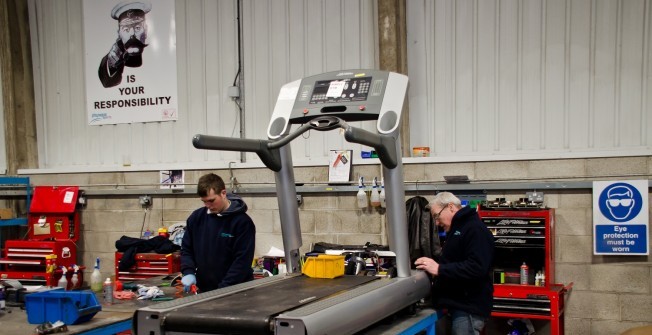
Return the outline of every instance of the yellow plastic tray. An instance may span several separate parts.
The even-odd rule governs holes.
[[[340,255],[319,255],[316,257],[308,257],[303,267],[302,273],[312,278],[327,278],[331,279],[336,277],[343,276],[345,268],[344,263],[345,256]]]

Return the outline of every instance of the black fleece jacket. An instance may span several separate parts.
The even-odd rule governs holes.
[[[433,295],[437,307],[462,310],[475,315],[489,317],[492,309],[493,283],[490,273],[494,254],[494,237],[479,217],[475,209],[468,207],[463,207],[453,217],[450,230],[446,235],[446,240],[442,250],[441,260],[439,268],[439,274],[435,283]]]
[[[203,207],[196,210],[187,219],[186,230],[182,239],[181,258],[181,274],[195,274],[197,279],[197,286],[200,291],[204,292],[248,281],[253,279],[252,263],[255,249],[255,227],[251,218],[246,214],[247,206],[241,198],[230,193],[226,196],[231,202],[230,208],[219,214],[208,214],[207,208]]]

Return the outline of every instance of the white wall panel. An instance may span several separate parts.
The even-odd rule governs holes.
[[[652,91],[646,80],[650,75],[650,0],[613,1],[609,0],[501,0],[407,1],[408,59],[410,82],[410,146],[430,146],[432,155],[444,160],[466,160],[637,155],[649,154],[652,128],[649,101]],[[86,125],[83,65],[82,0],[51,1],[30,0],[30,18],[32,25],[40,168],[57,170],[135,168],[191,168],[220,167],[239,160],[240,153],[195,150],[190,141],[196,133],[240,137],[240,119],[237,105],[226,95],[238,72],[238,51],[236,1],[176,1],[176,37],[180,117],[179,121],[97,126]],[[376,9],[374,0],[346,1],[244,0],[242,4],[242,91],[246,138],[265,138],[266,129],[280,86],[302,77],[327,71],[351,68],[375,68],[377,63]],[[306,139],[292,143],[295,164],[323,163],[329,149],[369,149],[346,143],[339,134],[309,132]],[[354,124],[373,131],[373,123]],[[246,161],[256,164],[257,156],[249,154]]]
[[[375,48],[377,41],[374,19],[375,9],[372,1],[282,1],[245,1],[244,6],[245,18],[250,18],[254,22],[246,23],[243,38],[245,45],[245,70],[247,137],[265,139],[267,128],[280,87],[284,84],[303,77],[324,72],[352,68],[375,68],[377,58]],[[294,164],[327,163],[328,152],[332,149],[353,149],[358,153],[363,147],[347,143],[338,132],[311,132],[303,134],[305,138],[291,142]],[[368,130],[375,130],[375,123],[369,122],[362,124],[356,122],[352,124]],[[254,155],[248,154],[248,160],[257,159]]]
[[[646,81],[649,76],[650,0],[623,1],[599,0],[488,0],[428,1],[408,1],[408,74],[411,80],[410,105],[411,128],[410,139],[412,146],[430,145],[432,155],[444,160],[526,159],[538,158],[642,155],[650,155],[650,114],[648,102],[651,93]]]
[[[95,126],[88,126],[86,121],[83,64],[82,0],[51,1],[30,0],[30,14],[37,100],[37,123],[40,168],[63,171],[92,170],[224,167],[231,161],[240,162],[240,152],[195,150],[191,143],[192,136],[198,133],[234,137],[240,136],[240,119],[238,107],[227,94],[228,87],[234,85],[238,69],[237,0],[175,1],[176,33],[177,59],[179,104],[179,117],[178,121]],[[265,139],[267,126],[280,86],[305,76],[345,68],[376,68],[376,46],[375,3],[371,0],[347,1],[304,1],[300,0],[268,1],[243,0],[242,5],[243,86],[241,90],[245,112],[245,137]],[[316,134],[312,131],[307,141],[294,141],[293,146],[295,161],[327,161],[328,149],[352,148],[337,134]],[[247,160],[256,164],[258,157],[248,153]],[[375,129],[373,124],[365,129]]]

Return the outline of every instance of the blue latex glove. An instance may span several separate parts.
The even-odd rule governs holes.
[[[181,281],[184,287],[184,291],[187,292],[189,292],[191,285],[197,284],[196,283],[196,278],[194,274],[187,274],[182,277]]]

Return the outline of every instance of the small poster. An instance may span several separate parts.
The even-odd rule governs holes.
[[[160,170],[160,189],[184,189],[184,170]]]
[[[329,157],[329,183],[350,183],[350,179],[352,163],[351,161],[352,157],[352,150],[331,150]]]
[[[83,0],[86,109],[89,125],[98,125],[147,122],[174,121],[178,119],[176,39],[175,26],[175,6],[173,0],[130,0],[126,1],[114,0]]]

